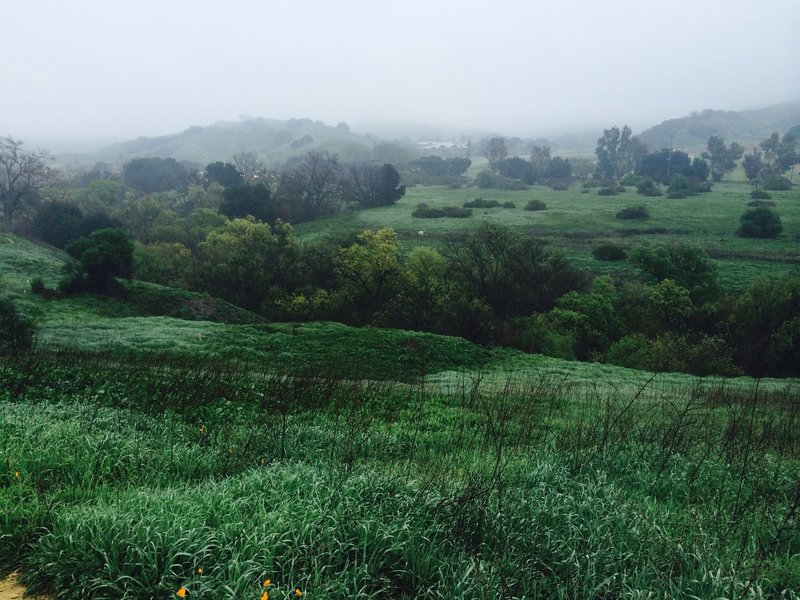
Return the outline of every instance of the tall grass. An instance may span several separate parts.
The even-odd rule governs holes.
[[[260,373],[226,363],[211,365],[83,358],[78,365],[32,358],[2,364],[0,427],[0,559],[5,569],[20,568],[33,591],[55,591],[63,598],[169,597],[184,585],[193,597],[259,598],[266,578],[273,582],[273,597],[300,587],[306,596],[322,598],[443,598],[798,597],[800,545],[800,420],[797,396],[758,386],[701,385],[667,390],[644,378],[616,390],[614,381],[576,388],[570,378],[551,374],[488,382],[476,375],[450,379],[448,386],[419,380],[402,384],[337,377],[322,372]]]

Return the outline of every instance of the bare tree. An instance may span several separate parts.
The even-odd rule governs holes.
[[[4,232],[13,233],[13,215],[27,204],[35,200],[42,185],[48,179],[50,171],[46,163],[50,157],[48,152],[43,150],[27,152],[22,149],[23,142],[10,137],[0,138],[0,200],[3,206],[3,218]]]
[[[322,216],[333,214],[338,210],[341,203],[344,183],[341,169],[336,155],[314,151],[307,154],[296,168],[281,176],[279,190],[282,202],[291,215],[290,222],[300,222],[313,220]]]
[[[241,152],[233,156],[234,164],[240,173],[245,182],[251,184],[262,183],[269,186],[270,174],[264,163],[258,157],[256,152],[248,151],[250,152]]]

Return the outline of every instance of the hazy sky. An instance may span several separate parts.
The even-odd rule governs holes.
[[[0,0],[4,50],[0,68],[0,135],[11,134],[24,140],[74,136],[120,138],[169,133],[246,115],[281,118],[308,117],[334,124],[344,120],[356,129],[366,122],[399,120],[468,129],[491,129],[507,135],[540,135],[627,123],[639,129],[704,108],[740,110],[800,99],[800,0],[480,0],[439,1],[323,0]]]

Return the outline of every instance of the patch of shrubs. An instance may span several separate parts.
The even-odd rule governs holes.
[[[755,207],[774,207],[776,202],[769,200],[751,200],[748,204],[748,206]]]
[[[507,201],[503,203],[502,207],[508,209],[514,209],[516,208],[516,204],[514,202],[510,201]]]
[[[771,195],[767,191],[763,190],[752,190],[750,194],[751,199],[758,200],[771,200]]]
[[[495,200],[485,200],[482,198],[477,198],[463,204],[463,208],[492,208],[499,207],[500,203]]]
[[[627,255],[623,247],[613,244],[603,244],[593,249],[592,254],[597,260],[608,261],[618,261],[626,259]]]
[[[740,218],[740,226],[736,234],[742,237],[767,239],[777,237],[782,231],[782,224],[779,215],[766,207],[757,207],[742,214]]]
[[[569,189],[569,187],[567,183],[563,182],[556,182],[552,184],[551,185],[551,189],[555,191],[565,191]]]
[[[470,209],[459,207],[448,207],[434,208],[430,207],[425,203],[420,203],[412,213],[412,216],[418,218],[442,218],[446,217],[453,218],[464,218],[472,216],[472,210]]]
[[[9,298],[0,298],[0,353],[10,353],[14,354],[32,348],[36,332],[36,327],[32,319],[20,312]]]
[[[634,207],[627,207],[622,209],[616,213],[616,218],[624,220],[647,220],[650,216],[649,209],[645,206],[641,205]]]
[[[784,176],[774,173],[768,173],[763,176],[761,183],[762,187],[766,190],[777,191],[782,191],[791,190],[792,184],[790,180]]]
[[[540,200],[530,200],[526,205],[523,210],[530,211],[535,211],[546,210],[547,208],[546,204]]]
[[[611,186],[603,187],[598,190],[597,194],[603,196],[613,196],[622,193],[626,192],[628,190],[623,186],[616,185],[618,186]]]
[[[640,180],[636,185],[637,193],[648,197],[652,197],[661,196],[662,192],[660,188],[652,179],[648,178],[639,178]]]

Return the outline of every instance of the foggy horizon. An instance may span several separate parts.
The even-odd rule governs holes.
[[[334,125],[342,121],[361,134],[380,124],[413,124],[451,132],[490,131],[524,138],[584,132],[627,123],[636,131],[704,109],[740,111],[800,100],[800,36],[800,2],[778,0],[755,6],[741,1],[693,3],[683,0],[669,4],[628,0],[607,5],[582,0],[542,5],[520,1],[442,3],[411,2],[392,6],[356,0],[330,5],[319,1],[268,5],[240,0],[223,6],[207,1],[161,3],[148,0],[120,5],[83,0],[67,4],[41,0],[26,3],[2,2],[15,57],[0,66],[1,80],[13,83],[4,97],[0,133],[35,143],[48,140],[89,144],[176,133],[191,127],[249,118],[308,118]]]

